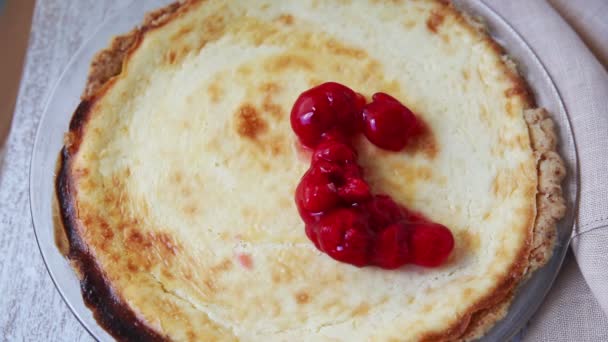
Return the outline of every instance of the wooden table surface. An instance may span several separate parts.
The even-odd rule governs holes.
[[[46,99],[69,59],[86,38],[90,36],[102,21],[116,11],[132,2],[146,0],[38,0],[34,15],[33,26],[26,63],[9,141],[6,147],[6,163],[0,167],[0,341],[89,341],[93,340],[71,313],[55,288],[41,258],[34,236],[29,208],[28,181],[29,162],[36,129]],[[570,259],[565,267],[577,267]]]
[[[0,56],[0,96],[0,146],[2,146],[7,135],[18,91],[18,87],[31,24],[31,16],[34,5],[34,0],[0,0],[0,42],[10,41],[10,48],[4,49]]]

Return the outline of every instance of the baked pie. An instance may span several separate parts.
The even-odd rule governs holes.
[[[69,244],[68,257],[81,280],[83,297],[101,325],[119,340],[262,341],[351,341],[470,340],[483,335],[506,311],[516,286],[551,256],[557,222],[566,212],[560,184],[566,172],[557,150],[553,122],[544,109],[537,108],[523,78],[482,26],[445,1],[313,0],[268,1],[185,0],[150,13],[141,26],[117,38],[94,58],[82,100],[72,118],[61,155],[56,183],[59,211]],[[343,262],[310,241],[294,197],[301,178],[311,164],[311,154],[291,128],[290,114],[300,93],[331,81],[357,91],[368,104],[384,94],[410,110],[427,128],[423,136],[397,145],[384,144],[375,133],[353,134],[350,142],[371,194],[386,198],[448,230],[453,243],[442,259],[426,267],[403,261]]]

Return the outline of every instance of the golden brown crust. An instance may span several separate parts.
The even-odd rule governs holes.
[[[111,293],[111,284],[103,278],[103,274],[85,254],[85,248],[77,237],[76,220],[71,209],[70,180],[67,173],[70,156],[77,151],[81,136],[80,130],[87,120],[90,109],[96,98],[102,95],[114,76],[120,74],[124,63],[138,46],[147,31],[162,26],[177,16],[179,12],[199,0],[187,0],[174,3],[147,15],[142,26],[114,39],[109,47],[99,52],[92,62],[86,87],[82,97],[83,101],[75,113],[70,126],[70,132],[66,141],[60,172],[57,179],[57,192],[61,208],[63,223],[70,239],[70,258],[83,276],[82,285],[84,299],[94,312],[101,325],[120,339],[128,339],[138,333],[150,340],[161,340],[165,339],[146,326],[145,322],[135,316],[128,306],[116,297],[103,296],[103,291]],[[443,332],[426,335],[423,340],[441,341],[452,340],[468,340],[480,337],[493,325],[505,315],[512,299],[515,288],[525,276],[546,263],[551,255],[555,238],[555,224],[565,214],[565,202],[562,196],[560,184],[565,175],[565,169],[560,157],[556,152],[556,140],[553,123],[544,109],[531,109],[526,111],[525,118],[528,125],[533,148],[538,159],[538,186],[536,219],[530,232],[529,247],[522,248],[521,255],[501,284],[487,297],[480,301],[454,325]],[[507,60],[505,64],[515,85],[509,92],[508,96],[520,96],[525,98],[530,107],[534,107],[534,102],[528,90],[528,85],[519,75],[511,63]],[[468,22],[471,28],[481,33],[502,56],[502,48],[487,35],[482,25],[457,11],[457,17]],[[98,299],[93,301],[86,293],[101,293],[99,297],[114,301],[115,314]],[[121,312],[132,313],[118,328],[117,323],[112,321],[111,316]],[[444,3],[443,10],[456,11],[450,3]],[[124,332],[129,323],[133,325],[133,332]],[[96,278],[95,282],[87,281],[87,278]]]
[[[143,37],[145,32],[164,25],[181,9],[185,9],[193,0],[174,3],[147,15],[141,27],[121,36],[115,37],[109,47],[99,52],[93,59],[82,99],[70,122],[69,131],[65,138],[65,145],[61,152],[55,187],[61,220],[69,245],[68,258],[79,275],[84,302],[92,311],[97,322],[119,341],[164,341],[168,339],[144,322],[114,290],[111,283],[102,271],[80,235],[79,225],[74,200],[74,189],[69,171],[72,157],[78,151],[84,127],[88,119],[90,110],[97,97],[102,95],[104,88],[108,86],[112,78],[121,72],[123,63],[131,54]]]
[[[537,159],[538,188],[536,198],[537,210],[531,237],[531,248],[528,258],[528,264],[522,276],[525,280],[536,270],[546,264],[552,256],[556,238],[556,223],[565,216],[566,204],[562,192],[561,183],[566,175],[565,164],[557,152],[557,139],[554,123],[549,114],[544,108],[536,108],[528,85],[518,72],[516,63],[504,52],[500,46],[487,35],[487,29],[481,18],[476,18],[463,14],[463,18],[474,28],[491,40],[493,44],[503,56],[503,61],[511,73],[511,78],[519,80],[515,82],[529,100],[530,108],[524,111],[524,119],[527,123],[533,150]],[[470,324],[459,340],[464,341],[474,340],[482,336],[498,321],[505,317],[517,287],[513,286],[506,295],[493,305],[474,313],[471,318]]]
[[[524,116],[529,128],[533,148],[538,161],[538,174],[537,213],[532,242],[532,250],[530,256],[529,273],[541,267],[550,259],[556,236],[555,224],[565,215],[566,209],[565,200],[562,193],[561,183],[566,175],[565,165],[556,151],[557,147],[557,140],[554,123],[545,109],[539,108],[525,111]]]
[[[180,1],[171,4],[165,7],[151,12],[146,15],[141,27],[134,29],[126,34],[114,37],[109,46],[95,55],[92,60],[86,85],[82,96],[82,100],[90,98],[96,93],[113,77],[120,74],[124,61],[130,53],[137,45],[146,31],[162,26],[170,20],[178,10],[185,5],[188,1]]]

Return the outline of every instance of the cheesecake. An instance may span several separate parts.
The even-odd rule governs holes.
[[[69,245],[67,256],[81,282],[82,296],[101,326],[118,340],[131,341],[454,341],[477,339],[505,315],[518,285],[551,257],[556,234],[555,225],[566,211],[560,183],[566,174],[550,114],[536,106],[530,89],[504,51],[479,24],[446,1],[314,0],[267,1],[185,0],[149,13],[140,26],[116,38],[94,57],[80,103],[72,117],[61,154],[56,183],[59,212]],[[394,202],[448,229],[454,241],[450,254],[434,267],[405,263],[391,269],[339,261],[311,242],[294,198],[299,183],[311,163],[311,152],[291,129],[290,113],[299,94],[330,81],[353,88],[369,103],[376,92],[388,95],[408,108],[426,127],[425,133],[398,151],[383,149],[362,134],[353,134],[351,142],[372,193],[390,197]]]

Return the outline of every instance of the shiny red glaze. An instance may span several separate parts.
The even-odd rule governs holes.
[[[351,89],[335,82],[328,82],[308,90],[300,95],[293,106],[290,119],[292,128],[300,140],[302,144],[313,149],[320,142],[324,134],[334,129],[344,132],[347,136],[360,131],[360,121],[358,120],[363,104],[362,97]]]
[[[408,211],[396,203],[390,196],[384,195],[374,195],[371,200],[361,204],[361,210],[369,215],[370,225],[373,228],[379,230],[390,225],[391,224],[402,220],[408,217]]]
[[[412,225],[409,244],[411,252],[412,262],[418,265],[428,267],[438,267],[446,261],[454,247],[454,239],[452,234],[449,229],[439,224],[427,222]]]
[[[320,249],[336,260],[349,263],[359,267],[367,265],[369,261],[370,236],[366,221],[362,215],[356,210],[348,208],[340,208],[324,216],[315,226],[316,231]]]
[[[316,169],[310,169],[302,178],[296,190],[296,201],[297,205],[302,211],[310,213],[317,213],[329,210],[335,207],[339,203],[340,198],[335,187],[329,179],[329,175]]]
[[[411,112],[397,100],[384,93],[374,94],[372,103],[365,105],[365,98],[346,87],[335,83],[326,83],[301,94],[292,111],[292,125],[302,144],[314,149],[310,168],[302,178],[296,190],[295,200],[300,214],[306,225],[305,232],[316,247],[336,260],[358,266],[374,265],[386,269],[396,269],[407,263],[414,263],[422,266],[435,267],[445,262],[454,246],[453,236],[447,228],[432,222],[400,205],[387,195],[372,195],[369,184],[365,181],[363,170],[357,162],[357,154],[351,142],[352,136],[360,131],[359,123],[363,122],[365,134],[372,143],[389,150],[402,150],[411,136],[417,134],[421,126]]]
[[[374,144],[381,148],[394,151],[400,151],[406,146],[410,138],[416,133],[420,126],[412,111],[407,108],[394,98],[384,93],[377,93],[372,96],[373,101],[365,106],[363,110],[363,131],[366,137]]]
[[[379,232],[375,241],[372,256],[372,261],[374,265],[387,269],[396,269],[408,263],[410,257],[408,244],[409,232],[410,230],[406,224],[402,223],[393,223]]]
[[[339,141],[332,139],[324,139],[317,147],[313,153],[312,162],[314,164],[320,161],[324,161],[338,163],[342,164],[351,163],[356,163],[357,158],[357,154],[353,148],[349,144]]]
[[[345,202],[351,204],[359,203],[365,201],[371,197],[371,191],[369,185],[361,178],[346,178],[342,184],[337,189],[338,196]]]

